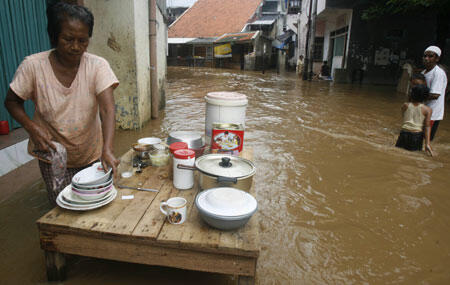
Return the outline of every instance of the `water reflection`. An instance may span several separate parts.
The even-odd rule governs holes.
[[[273,73],[240,72],[208,69],[169,68],[169,72],[166,109],[158,120],[150,121],[140,132],[118,130],[115,145],[117,153],[123,153],[139,138],[145,136],[166,137],[171,130],[204,130],[205,103],[203,98],[207,92],[226,90],[245,93],[249,99],[246,124],[245,145],[253,148],[257,172],[255,184],[259,206],[262,249],[257,268],[259,284],[379,284],[402,283],[446,284],[450,282],[450,234],[448,230],[450,217],[448,175],[450,168],[450,122],[443,120],[432,146],[439,156],[431,158],[420,152],[413,153],[393,147],[398,134],[401,119],[400,108],[405,96],[395,93],[394,87],[337,85],[327,82],[302,82],[293,74],[278,75]],[[152,268],[86,259],[79,259],[73,266],[71,279],[90,284],[132,280],[134,284],[153,279],[158,285],[166,274],[175,280],[183,280],[187,273],[194,279],[216,284],[234,282],[230,278],[218,275],[199,274],[170,269]],[[31,216],[9,209],[20,216],[21,222],[32,224],[43,210],[38,201],[28,200],[20,202],[16,200],[10,204],[15,208],[35,209]],[[37,238],[33,236],[31,250],[41,265],[43,258],[36,245]],[[42,264],[37,270],[40,280],[45,276]],[[12,242],[11,246],[16,249],[20,244]],[[133,276],[136,267],[139,277]],[[8,223],[7,228],[16,227]]]

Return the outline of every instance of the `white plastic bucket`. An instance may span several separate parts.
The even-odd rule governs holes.
[[[212,123],[227,123],[242,124],[245,130],[245,124],[246,108],[248,104],[247,96],[243,94],[235,92],[210,92],[205,96],[206,106],[205,131],[205,140],[208,145],[211,143],[212,127]]]

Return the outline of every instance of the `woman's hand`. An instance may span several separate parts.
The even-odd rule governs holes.
[[[434,153],[433,152],[430,144],[427,144],[425,147],[426,152],[430,154],[429,155],[433,157],[434,155]]]
[[[119,164],[119,161],[110,150],[106,150],[104,149],[102,153],[101,160],[102,166],[106,173],[109,169],[111,166],[114,175],[116,175],[117,171],[117,168]]]
[[[48,131],[41,127],[36,124],[34,124],[27,128],[27,130],[30,136],[30,138],[33,142],[35,146],[35,150],[37,150],[45,152],[49,152],[50,148],[54,150],[56,150],[56,146],[52,143],[51,139],[51,135],[48,132]]]

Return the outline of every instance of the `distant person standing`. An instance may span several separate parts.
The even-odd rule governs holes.
[[[447,87],[447,78],[446,74],[442,68],[437,65],[441,55],[441,51],[439,47],[435,46],[429,46],[425,51],[423,57],[423,62],[425,66],[425,70],[422,72],[424,75],[428,86],[430,90],[429,93],[429,97],[425,104],[432,109],[431,125],[431,129],[430,140],[433,140],[434,137],[440,122],[443,118],[444,112],[446,85]]]

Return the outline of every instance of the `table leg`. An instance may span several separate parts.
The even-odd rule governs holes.
[[[239,276],[238,279],[238,285],[254,285],[255,283],[255,278],[252,276]]]
[[[66,262],[64,254],[58,252],[52,251],[45,251],[46,262],[47,274],[48,281],[62,281],[66,279]]]

